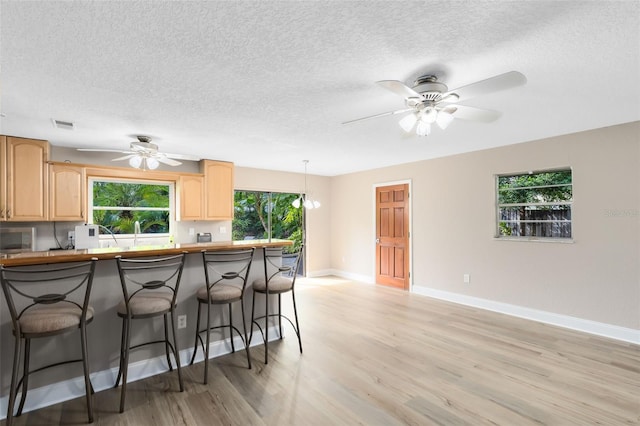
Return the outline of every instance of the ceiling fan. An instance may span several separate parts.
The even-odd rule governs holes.
[[[130,149],[125,151],[121,150],[82,148],[78,148],[78,151],[103,152],[115,152],[128,154],[111,160],[114,161],[122,161],[127,160],[132,167],[152,170],[157,168],[161,162],[170,166],[177,166],[182,164],[178,159],[196,161],[201,159],[193,156],[178,154],[172,154],[159,152],[157,145],[151,142],[152,138],[148,136],[140,135],[136,135],[137,141],[130,142]]]
[[[512,71],[451,90],[435,76],[431,74],[423,75],[416,80],[411,88],[399,81],[393,80],[377,81],[378,85],[404,98],[406,108],[359,118],[341,123],[347,124],[380,117],[411,112],[399,121],[400,127],[408,133],[415,129],[417,135],[424,136],[431,133],[431,125],[435,123],[442,129],[446,128],[455,118],[465,120],[489,123],[500,118],[501,112],[463,105],[456,103],[482,95],[500,91],[520,86],[526,83],[526,78],[521,72]]]

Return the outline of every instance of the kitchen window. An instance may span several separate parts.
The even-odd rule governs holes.
[[[506,239],[572,239],[572,206],[573,198],[572,171],[568,169],[553,170],[496,176],[497,192],[497,220],[496,237]]]
[[[169,236],[172,232],[171,228],[174,218],[174,182],[131,180],[121,180],[101,178],[90,178],[88,187],[90,204],[89,209],[89,219],[91,223],[100,225],[107,233],[130,235],[136,234],[136,221],[139,226],[139,233],[149,236]]]

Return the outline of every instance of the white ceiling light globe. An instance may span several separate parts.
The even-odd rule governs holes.
[[[159,166],[159,161],[154,158],[150,157],[146,159],[146,164],[148,169],[153,170],[158,168]]]
[[[403,130],[408,133],[412,131],[413,128],[417,121],[417,119],[416,114],[412,113],[402,118],[398,123]]]
[[[140,168],[140,167],[142,163],[142,159],[141,157],[136,155],[136,156],[130,158],[129,161],[130,166],[136,168]]]

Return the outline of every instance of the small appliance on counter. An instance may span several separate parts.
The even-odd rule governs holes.
[[[212,241],[212,237],[211,233],[197,233],[197,243],[207,243]]]
[[[75,248],[78,249],[99,248],[99,229],[98,225],[92,225],[87,224],[83,225],[75,226]]]
[[[0,228],[0,252],[7,253],[15,253],[31,251],[35,251],[36,237],[36,232],[35,227],[11,227],[7,228]]]

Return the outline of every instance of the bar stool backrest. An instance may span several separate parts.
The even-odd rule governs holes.
[[[251,249],[227,251],[202,251],[206,284],[208,290],[220,283],[237,286],[244,293],[247,282],[247,278],[249,274],[255,248],[249,248]]]
[[[69,264],[16,267],[0,267],[0,280],[2,288],[10,313],[13,329],[16,336],[22,336],[19,320],[26,314],[36,309],[49,308],[61,308],[73,305],[81,310],[80,323],[87,323],[87,313],[95,268],[96,258],[89,261]],[[30,337],[35,337],[54,334],[67,331],[67,329],[58,329],[54,331],[39,333],[30,333]]]
[[[170,306],[175,306],[184,264],[185,254],[181,254],[167,257],[142,258],[128,258],[116,257],[117,264],[125,303],[128,315],[131,315],[129,303],[134,296],[138,295],[142,295],[146,292],[164,292],[169,294],[172,301]]]
[[[304,245],[301,245],[297,253],[293,255],[287,255],[283,253],[283,247],[263,247],[265,274],[267,281],[270,281],[274,278],[280,276],[292,280],[292,289],[295,284],[296,277],[301,266],[302,256]]]

